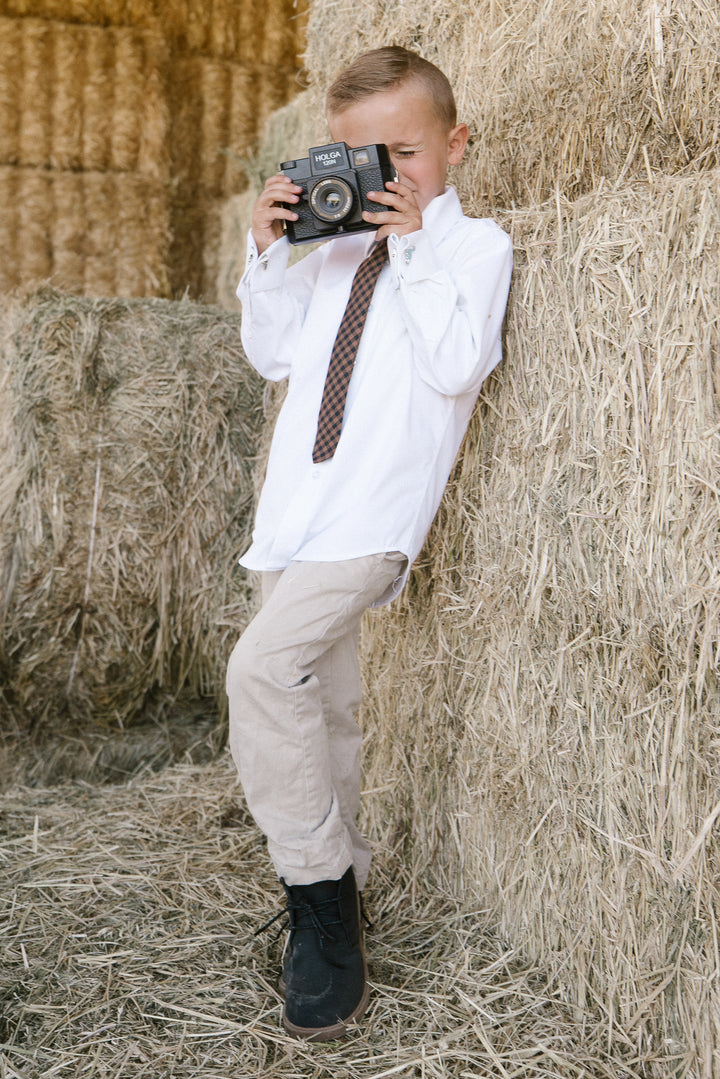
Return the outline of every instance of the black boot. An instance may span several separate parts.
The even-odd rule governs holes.
[[[282,979],[285,992],[283,1026],[292,1035],[309,1040],[324,1041],[340,1038],[347,1033],[347,1025],[360,1019],[366,1008],[369,996],[366,965],[363,951],[359,898],[352,866],[340,880],[323,881],[304,886],[288,886],[282,881],[287,896],[290,925],[290,935]]]

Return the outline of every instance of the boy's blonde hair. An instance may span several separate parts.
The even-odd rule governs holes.
[[[391,89],[414,79],[421,83],[431,101],[437,117],[449,130],[456,125],[456,106],[452,89],[447,78],[442,71],[417,53],[399,46],[387,46],[370,51],[360,56],[338,75],[328,90],[326,101],[326,107],[329,114],[338,114],[355,103],[373,94]]]

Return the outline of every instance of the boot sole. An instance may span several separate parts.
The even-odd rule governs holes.
[[[306,1028],[295,1025],[288,1020],[283,1009],[282,1024],[285,1030],[293,1037],[307,1041],[324,1042],[342,1039],[351,1033],[349,1027],[353,1024],[359,1022],[366,1010],[369,1001],[370,989],[366,980],[362,997],[357,1007],[350,1016],[330,1026],[319,1028]]]

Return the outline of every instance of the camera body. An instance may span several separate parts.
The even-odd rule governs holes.
[[[364,147],[350,148],[343,141],[308,149],[308,158],[283,162],[280,166],[281,171],[303,189],[298,203],[290,206],[298,215],[298,220],[284,222],[289,242],[296,245],[324,240],[343,233],[352,233],[377,230],[377,226],[364,221],[362,215],[363,210],[380,211],[388,208],[367,198],[369,191],[385,191],[385,182],[397,179],[387,148],[384,144],[373,144]]]

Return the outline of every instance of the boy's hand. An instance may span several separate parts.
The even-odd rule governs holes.
[[[262,254],[272,243],[283,235],[283,220],[297,221],[299,215],[284,203],[297,203],[302,188],[296,185],[284,174],[280,173],[271,177],[266,181],[264,189],[254,204],[251,222],[251,231],[259,253]]]
[[[413,190],[402,182],[387,181],[385,192],[368,192],[368,198],[389,207],[389,211],[380,211],[376,212],[364,211],[362,216],[365,221],[380,225],[375,240],[381,240],[391,234],[401,236],[420,230],[422,226],[422,213]]]

